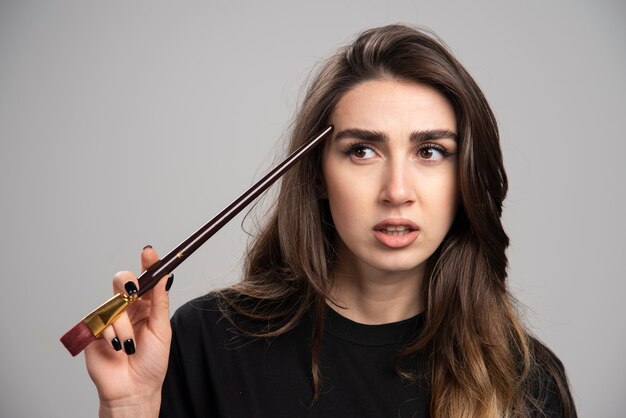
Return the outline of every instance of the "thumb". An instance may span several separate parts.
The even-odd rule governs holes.
[[[174,278],[174,274],[172,273],[163,277],[159,282],[151,291],[151,295],[150,304],[151,304],[149,322],[150,326],[157,334],[162,335],[171,332],[170,327],[169,302],[169,296],[168,291]]]
[[[151,266],[159,260],[157,253],[152,247],[151,245],[146,245],[143,249],[141,253],[141,264],[142,272],[146,271]]]
[[[141,269],[142,273],[148,269],[159,260],[158,254],[151,245],[146,245],[141,252]],[[147,301],[152,298],[152,291],[147,293],[142,298]]]
[[[149,320],[150,326],[158,334],[165,332],[169,332],[170,328],[169,321],[169,298],[168,291],[174,276],[172,272],[171,274],[164,276],[150,292],[144,296],[144,300],[149,298],[151,307]],[[146,270],[159,260],[158,254],[151,245],[146,245],[141,252],[141,259],[142,271]],[[150,296],[147,298],[145,296]]]

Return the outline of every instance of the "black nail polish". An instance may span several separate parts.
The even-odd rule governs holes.
[[[169,291],[173,283],[174,278],[174,274],[172,273],[171,273],[170,274],[168,277],[165,288],[166,291]]]
[[[119,341],[118,337],[114,337],[111,342],[113,347],[115,350],[116,351],[120,351],[122,348],[121,342]]]
[[[138,290],[136,285],[133,281],[129,281],[125,283],[124,287],[128,295],[132,295],[138,292]]]
[[[133,339],[126,339],[124,342],[124,349],[127,355],[131,355],[135,353],[135,347]]]
[[[149,245],[144,246],[143,249],[144,250],[150,248],[150,249],[154,248],[152,246],[148,244]]]

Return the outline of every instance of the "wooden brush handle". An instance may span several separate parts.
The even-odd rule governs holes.
[[[324,139],[333,129],[332,125],[326,128],[321,134],[309,140],[290,155],[223,210],[153,265],[140,275],[138,279],[139,283],[138,298],[155,286],[161,278],[170,273],[180,264],[243,209],[254,200],[269,187],[308,152]]]

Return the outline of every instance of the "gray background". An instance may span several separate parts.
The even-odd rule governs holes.
[[[148,242],[163,253],[191,233],[274,164],[309,70],[332,50],[366,27],[397,22],[425,25],[441,35],[482,86],[499,120],[511,188],[505,211],[506,228],[511,237],[510,268],[511,287],[524,305],[528,326],[560,356],[568,370],[581,417],[618,417],[626,410],[626,353],[623,262],[625,225],[624,121],[626,117],[626,8],[623,1],[549,2],[334,1],[298,2],[26,1],[0,1],[0,233],[2,276],[0,311],[2,354],[0,358],[0,416],[5,417],[83,417],[97,414],[97,396],[80,358],[71,358],[57,339],[110,293],[110,277],[118,270],[137,270],[139,251]],[[177,270],[172,296],[174,306],[240,277],[239,264],[247,241],[238,218]],[[245,223],[253,229],[254,217]]]

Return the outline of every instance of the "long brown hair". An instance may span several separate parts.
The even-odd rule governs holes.
[[[415,370],[398,368],[400,377],[412,379],[425,379],[431,394],[430,408],[432,417],[529,416],[545,395],[541,370],[557,385],[565,417],[574,411],[565,376],[555,357],[528,334],[518,318],[513,300],[506,287],[508,238],[501,224],[502,205],[507,191],[507,179],[503,165],[496,120],[478,85],[438,38],[423,30],[401,25],[392,25],[365,31],[351,44],[337,51],[324,63],[312,82],[294,121],[289,148],[293,151],[311,136],[324,128],[334,107],[343,94],[364,80],[391,77],[429,85],[445,96],[454,108],[458,127],[458,168],[459,208],[449,233],[427,263],[422,296],[425,304],[424,327],[420,335],[399,353],[399,358],[417,360]],[[273,210],[249,249],[245,267],[245,278],[239,283],[219,292],[224,310],[262,321],[269,325],[255,331],[243,330],[249,334],[268,337],[281,334],[295,327],[306,313],[313,310],[315,316],[312,340],[312,383],[316,399],[320,387],[319,361],[325,305],[332,284],[331,273],[335,256],[335,233],[327,201],[320,197],[321,177],[321,146],[285,175]]]

